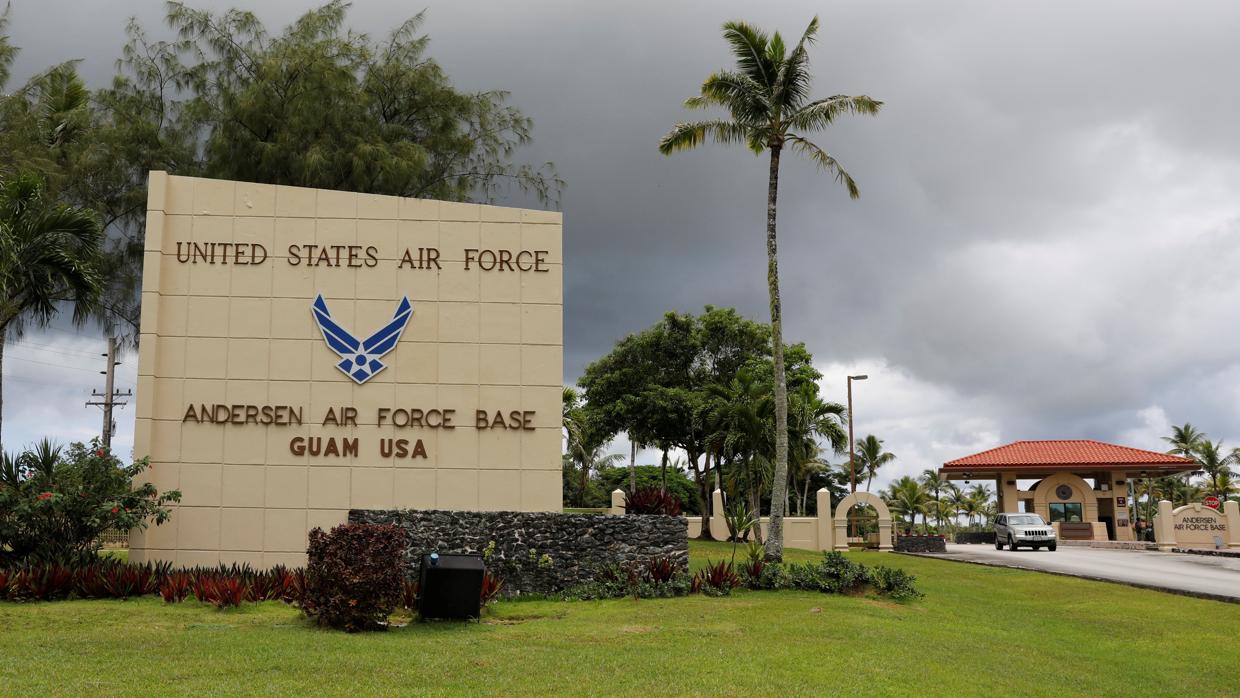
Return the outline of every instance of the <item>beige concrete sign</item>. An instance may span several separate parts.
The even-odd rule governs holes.
[[[1169,501],[1163,500],[1158,503],[1158,513],[1155,517],[1154,524],[1156,540],[1160,549],[1169,549],[1174,547],[1209,548],[1223,547],[1240,548],[1240,504],[1233,500],[1225,502],[1221,512],[1202,503],[1193,503],[1173,509]]]
[[[150,479],[161,489],[180,489],[184,496],[170,523],[132,536],[131,560],[163,559],[186,565],[244,562],[259,566],[302,563],[308,529],[342,522],[350,508],[431,508],[485,510],[558,510],[561,502],[560,411],[562,376],[562,250],[561,213],[173,176],[153,171],[149,189],[134,455],[151,457]]]

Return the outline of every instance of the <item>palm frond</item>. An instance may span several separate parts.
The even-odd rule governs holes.
[[[774,84],[775,74],[775,66],[771,65],[768,58],[767,49],[770,39],[766,33],[745,22],[739,21],[728,21],[723,26],[723,34],[726,41],[730,44],[740,70],[756,82],[768,88]]]
[[[769,122],[772,111],[767,90],[744,74],[734,71],[721,70],[711,75],[702,85],[700,98],[691,101],[700,106],[718,105],[727,109],[735,121],[745,124],[761,124]]]
[[[775,101],[782,109],[796,109],[808,98],[811,76],[808,70],[808,55],[807,46],[814,42],[818,28],[818,19],[816,15],[811,21],[794,49],[781,61],[779,73],[777,77]]]
[[[749,143],[750,129],[734,122],[718,120],[697,122],[679,123],[661,139],[658,147],[660,153],[667,155],[677,151],[690,149],[702,144],[709,140],[723,144]]]
[[[837,160],[812,142],[796,134],[789,134],[785,142],[794,149],[808,156],[823,170],[833,174],[835,181],[845,186],[848,191],[850,198],[855,199],[859,198],[859,188],[849,173],[841,166]]]
[[[831,97],[813,101],[801,107],[787,117],[787,122],[790,130],[809,132],[822,129],[830,125],[839,115],[878,115],[883,103],[864,95],[858,96],[836,95]]]

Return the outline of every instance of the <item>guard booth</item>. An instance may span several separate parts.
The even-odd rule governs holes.
[[[994,482],[998,498],[997,511],[1002,512],[1034,512],[1053,525],[1060,540],[1135,540],[1132,488],[1138,479],[1155,478],[1192,472],[1197,466],[1192,459],[1092,440],[1041,440],[1015,442],[945,463],[939,472],[944,479],[967,482]],[[1143,509],[1135,515],[1145,520],[1147,512]]]

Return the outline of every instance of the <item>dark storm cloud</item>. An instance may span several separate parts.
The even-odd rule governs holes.
[[[656,141],[675,121],[693,116],[679,106],[709,72],[728,63],[718,24],[737,17],[796,35],[816,11],[825,25],[812,55],[818,94],[867,93],[887,103],[879,118],[846,120],[818,138],[858,179],[864,197],[855,203],[805,162],[787,162],[781,192],[781,249],[788,338],[806,341],[828,374],[823,386],[842,399],[838,373],[860,367],[876,374],[865,387],[867,430],[886,436],[907,471],[1004,440],[1033,437],[1125,438],[1151,448],[1166,421],[1193,421],[1216,437],[1240,436],[1237,346],[1240,144],[1234,132],[1240,94],[1232,85],[1240,54],[1240,6],[1231,3],[1035,2],[884,3],[429,3],[426,28],[433,38],[431,51],[463,88],[512,90],[512,100],[535,120],[535,142],[520,157],[555,162],[566,181],[566,381],[624,334],[645,327],[669,309],[696,310],[707,304],[735,306],[757,319],[766,317],[763,250],[765,163],[740,149],[711,148],[667,158],[655,152]],[[83,73],[97,83],[110,75],[127,15],[137,14],[152,33],[162,32],[162,6],[146,2],[17,3],[11,27],[23,52],[18,74],[70,57],[84,57]],[[358,2],[351,13],[353,27],[381,35],[413,10],[399,2]],[[271,27],[282,26],[307,4],[265,1],[258,13]]]

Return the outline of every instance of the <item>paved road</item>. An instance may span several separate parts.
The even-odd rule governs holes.
[[[1240,603],[1240,558],[1217,557],[1148,551],[1133,551],[1061,546],[1055,551],[1021,549],[1017,551],[996,551],[992,545],[967,545],[947,544],[947,555],[934,555],[984,564],[1045,571],[1170,590],[1193,594],[1227,598]]]

